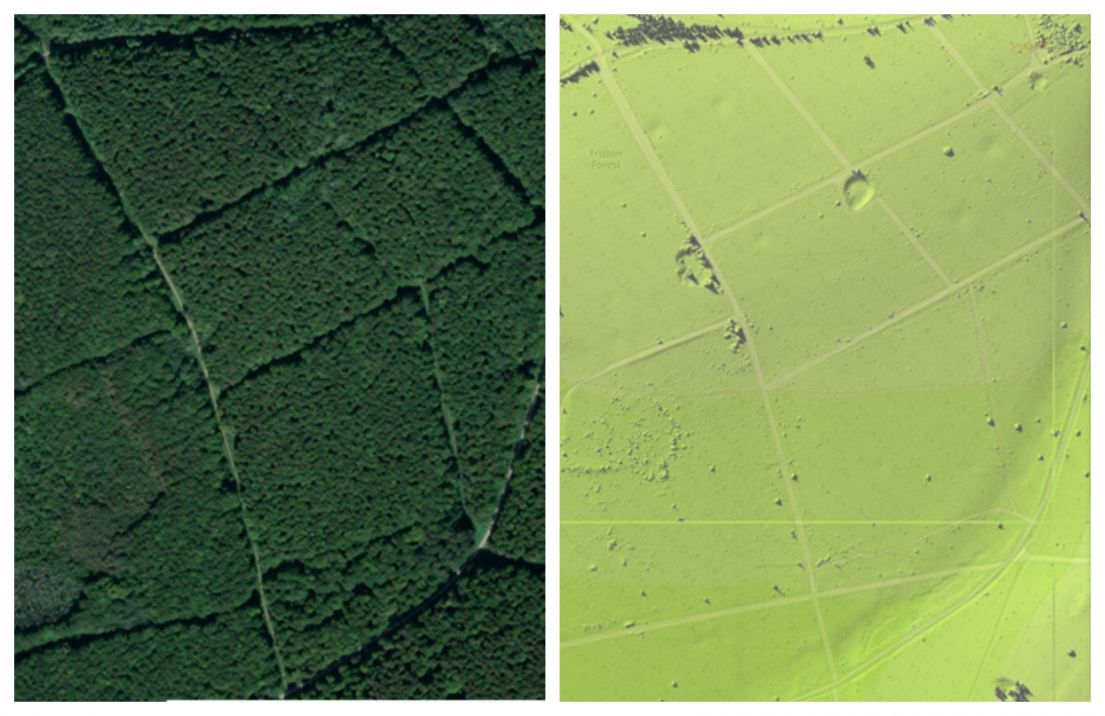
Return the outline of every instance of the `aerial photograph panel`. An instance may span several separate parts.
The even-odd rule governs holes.
[[[141,701],[217,699],[544,699],[545,679],[544,482],[545,18],[538,15],[341,16],[333,15],[17,15],[15,19],[15,462],[14,687],[18,701]]]
[[[560,693],[567,701],[1087,701],[1090,697],[1090,375],[1090,17],[1071,15],[566,15],[559,18],[561,110]]]

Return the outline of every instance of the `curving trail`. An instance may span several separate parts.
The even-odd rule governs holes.
[[[1043,492],[1027,528],[1011,552],[986,579],[958,600],[893,644],[881,650],[830,683],[801,695],[796,700],[807,700],[830,691],[859,676],[907,646],[963,609],[995,582],[1012,566],[1020,560],[1051,497],[1062,456],[1068,446],[1072,431],[1071,427],[1078,413],[1078,409],[1084,404],[1083,397],[1089,375],[1090,360],[1087,354],[1061,433],[1062,438],[1056,448]]]

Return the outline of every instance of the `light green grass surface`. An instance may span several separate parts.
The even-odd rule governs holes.
[[[570,16],[562,33],[562,77],[595,60],[599,71],[562,86],[561,693],[566,700],[993,700],[1026,686],[1033,701],[1089,699],[1089,19],[1084,17],[944,16],[673,16],[678,22],[716,27],[719,37],[625,45],[618,31],[643,22],[627,16]]]

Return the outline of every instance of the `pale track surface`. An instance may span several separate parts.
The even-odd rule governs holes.
[[[929,631],[969,604],[1005,573],[1011,566],[1023,562],[1039,562],[1077,564],[1089,564],[1088,558],[1072,558],[1035,555],[1026,552],[1026,546],[1050,499],[1061,456],[1069,443],[1070,425],[1077,415],[1088,376],[1089,359],[1083,365],[1081,376],[1062,432],[1064,439],[1057,448],[1041,498],[1027,528],[1006,558],[1002,562],[958,568],[865,583],[853,586],[824,590],[820,594],[825,597],[844,596],[922,581],[975,572],[990,572],[986,579],[973,587],[961,598],[895,643],[887,647],[836,679],[834,684],[823,686],[799,696],[797,700],[810,699],[841,685],[861,674]],[[605,640],[630,637],[653,631],[702,622],[767,609],[812,601],[812,594],[795,597],[786,597],[662,620],[619,631],[613,630],[561,642],[561,649],[572,648]]]
[[[843,169],[805,186],[775,202],[756,211],[700,240],[704,247],[733,233],[827,187],[839,185],[852,173],[853,169]],[[994,95],[989,95],[979,101],[971,104],[962,110],[884,148],[858,162],[856,166],[865,166],[890,156],[932,134],[992,104],[996,99]],[[577,382],[569,388],[569,393],[579,386],[625,365],[643,360],[652,355],[677,346],[702,334],[695,332],[670,341],[662,347],[645,350],[614,362],[599,372]],[[965,283],[977,279],[1005,264],[1008,257],[1003,257],[986,269],[984,273],[977,272],[959,281]],[[1006,88],[1012,87],[1027,79],[1034,67],[1031,63],[1005,84]],[[919,246],[916,237],[906,229],[899,218],[896,223],[915,246]],[[925,251],[924,257],[947,284],[946,273],[934,266],[935,262]],[[911,307],[897,313],[898,318],[915,312]],[[768,385],[771,389],[776,388],[780,378]],[[1020,255],[1023,246],[1010,254]],[[854,340],[866,334],[860,334],[845,342]],[[1039,240],[1035,240],[1027,246],[1035,246]],[[726,321],[722,321],[714,325],[721,327]],[[1068,226],[1076,225],[1078,221],[1071,221]],[[704,334],[709,331],[708,327],[703,329]]]
[[[1028,527],[1007,559],[983,582],[965,596],[889,647],[870,657],[830,684],[800,696],[798,700],[808,699],[831,690],[834,694],[838,686],[859,676],[899,651],[967,606],[988,587],[1004,575],[1008,569],[1023,558],[1026,547],[1050,500],[1056,478],[1069,442],[1073,423],[1084,401],[1084,393],[1089,375],[1089,360],[1087,356],[1083,364],[1080,376],[1060,434],[1062,439],[1056,448],[1043,492]],[[995,111],[1064,189],[1083,209],[1085,216],[1089,217],[1089,207],[1082,198],[995,101],[992,105]],[[930,28],[952,58],[976,85],[984,89],[978,78],[955,48],[937,28]],[[991,635],[985,654],[989,654],[997,633]],[[972,685],[972,693],[977,683],[985,656]]]
[[[561,649],[568,649],[608,640],[635,637],[645,633],[720,619],[732,616],[809,602],[811,598],[809,594],[792,597],[784,597],[715,610],[699,612],[640,624],[628,629],[610,629],[598,633],[561,642]],[[835,597],[852,595],[953,576],[993,570],[1002,566],[1003,562],[953,568],[932,572],[861,583],[853,586],[825,589],[820,592],[821,597]],[[1028,554],[1023,552],[1015,558],[1015,563],[1037,563],[1083,565],[1091,564],[1089,558],[1071,558]]]
[[[748,347],[772,427],[781,467],[786,465],[767,392],[784,385],[827,360],[963,289],[970,291],[971,284],[1025,256],[1048,242],[1053,243],[1089,217],[1089,206],[998,104],[996,95],[987,93],[960,55],[937,29],[930,28],[963,70],[983,92],[980,100],[870,156],[861,163],[877,161],[983,108],[991,107],[1061,186],[1083,209],[1084,218],[1073,219],[963,278],[953,281],[881,195],[876,201],[946,287],[766,385],[754,346]],[[814,603],[833,678],[831,683],[800,696],[801,701],[830,691],[836,699],[836,688],[884,660],[967,605],[1013,565],[1028,561],[1046,561],[1083,565],[1082,560],[1025,555],[1024,550],[1049,501],[1061,456],[1069,442],[1070,423],[1074,420],[1088,373],[1086,360],[1043,493],[1031,519],[1017,511],[997,508],[1029,523],[1009,556],[998,564],[966,568],[967,572],[995,570],[987,579],[927,623],[838,677],[817,601],[818,595],[809,568],[811,594],[670,619],[621,632],[605,633],[562,642],[563,648],[698,622],[729,615],[809,601]],[[708,244],[847,177],[854,169],[813,117],[752,46],[747,49],[841,165],[841,171],[807,186],[702,239],[704,253]],[[696,226],[617,85],[605,59],[607,54],[591,41],[604,83],[621,112],[631,133],[689,229],[698,237]],[[997,419],[990,385],[992,378],[973,292],[970,305],[991,418]],[[790,524],[786,521],[612,521],[564,520],[561,524]],[[642,361],[661,351],[653,349],[629,357],[572,386],[569,390],[627,364]],[[739,324],[748,325],[715,262],[711,262]],[[1007,89],[1025,80],[1040,62],[1034,50],[1026,67],[1003,85]],[[821,592],[822,597],[879,588],[880,582]],[[999,439],[1003,474],[1007,471],[1008,447]],[[682,342],[695,339],[716,326],[685,335]],[[975,523],[966,519],[931,522],[948,525]],[[819,522],[808,520],[802,521],[796,511],[795,527]],[[803,530],[802,537],[805,561],[811,564]],[[963,570],[934,573],[932,579]],[[788,489],[788,500],[795,511],[792,490]]]
[[[1009,127],[1014,134],[1029,150],[1080,207],[1086,217],[1090,217],[1090,205],[1073,187],[1039,148],[1023,131],[1001,106],[996,102],[991,102],[991,106],[995,112]],[[976,86],[982,91],[986,91],[985,87],[961,55],[937,27],[930,27],[929,29],[956,63]]]
[[[1059,238],[1074,227],[1086,223],[1079,219],[1073,219],[1065,224],[1033,240],[939,291],[906,308],[896,312],[894,316],[878,323],[870,328],[844,340],[840,345],[813,358],[775,379],[767,386],[769,390],[774,390],[792,381],[809,370],[865,340],[890,328],[960,290],[966,290],[970,284],[984,278],[1027,255],[1048,242]],[[649,349],[612,363],[601,371],[574,384],[570,390],[628,364],[639,362],[720,328],[727,324],[727,319],[676,339],[662,347]]]
[[[854,166],[831,139],[820,124],[764,58],[757,48],[749,46],[748,50],[753,58],[817,136],[822,143],[837,159],[843,171],[847,171]],[[910,242],[913,247],[929,265],[946,286],[951,286],[952,282],[946,273],[921,244],[914,232],[910,230],[882,194],[876,198],[876,203]]]
[[[835,689],[844,683],[855,678],[899,651],[967,606],[1005,573],[1007,569],[1019,560],[1033,534],[1034,530],[1050,500],[1056,476],[1071,435],[1070,427],[1078,413],[1078,408],[1084,404],[1083,397],[1089,373],[1089,360],[1087,355],[1061,434],[1062,439],[1056,449],[1040,501],[1037,506],[1031,522],[1010,554],[986,579],[957,601],[893,644],[883,649],[829,684],[799,696],[796,700],[805,700]]]
[[[700,238],[703,244],[711,243],[822,189],[842,183],[852,172],[852,167],[830,174],[804,186],[769,205],[758,209],[733,223]],[[890,156],[936,132],[996,103],[997,96],[991,92],[968,103],[966,107],[911,134],[858,161],[854,167],[867,166]],[[1030,74],[1039,67],[1034,57],[1026,67],[1003,83],[1004,90],[1008,90],[1027,80]],[[685,53],[681,46],[668,44],[663,46],[647,46],[647,49],[664,50],[678,49]],[[629,54],[622,53],[617,58],[620,62],[639,53]],[[608,50],[603,56],[610,55]]]
[[[723,328],[728,325],[731,319],[727,318],[665,342],[661,345],[650,348],[623,359],[618,360],[599,371],[574,383],[564,394],[564,401],[568,398],[574,390],[580,386],[598,379],[616,370],[645,360],[693,341]]]
[[[775,599],[670,618],[642,624],[629,629],[611,630],[561,642],[561,649],[572,648],[601,641],[638,636],[649,632],[698,623],[775,608],[811,602],[813,596],[806,594],[793,597],[779,597]],[[945,577],[993,569],[998,564],[987,564],[942,570],[935,572],[892,578],[845,587],[826,589],[819,593],[823,597],[833,597],[857,594],[908,584],[938,579]]]
[[[990,93],[980,99],[971,102],[963,109],[931,124],[858,161],[856,167],[864,167],[891,156],[940,130],[952,125],[969,116],[996,103],[997,95]],[[840,184],[852,173],[853,169],[847,168],[836,172],[805,186],[797,191],[718,230],[703,239],[703,243],[711,243],[780,209],[823,188]],[[1036,65],[1031,62],[1004,84],[1005,91],[1015,87],[1028,79],[1032,72],[1036,69]]]
[[[952,520],[919,520],[897,519],[884,520],[806,519],[802,524],[817,526],[868,526],[876,523],[880,526],[939,526],[934,530],[924,533],[911,542],[874,553],[866,553],[838,562],[833,562],[838,566],[895,553],[948,529],[960,526],[993,526],[1004,520],[979,518],[987,514],[1007,515],[1020,522],[1030,523],[1033,518],[1001,508],[994,508]],[[561,520],[562,525],[607,527],[612,526],[709,526],[784,526],[793,524],[788,520],[647,520],[597,520]],[[699,622],[713,614],[724,616],[730,612],[716,610],[685,615]],[[861,584],[864,589],[886,587],[885,580]],[[730,608],[741,612],[750,611],[754,604]],[[676,626],[684,617],[677,617],[664,621],[665,625],[670,621]],[[942,570],[934,574],[938,576],[947,574],[949,570]],[[955,568],[951,573],[960,573],[965,568]],[[756,604],[774,604],[776,600]],[[971,570],[983,568],[970,567],[965,569]],[[1037,561],[1048,561],[1047,557]],[[987,568],[997,567],[996,563]],[[620,632],[610,636],[619,636]]]
[[[824,362],[850,349],[869,338],[882,332],[959,291],[969,289],[969,285],[1020,259],[1052,240],[1058,238],[1075,227],[1084,223],[1079,219],[1074,219],[1034,240],[987,266],[973,273],[961,280],[960,284],[947,287],[908,307],[895,313],[895,315],[856,335],[834,348],[798,366],[772,382],[768,387],[773,390],[792,381]]]
[[[697,225],[675,188],[643,131],[638,120],[622,94],[604,57],[596,57],[601,73],[605,81],[604,85],[617,106],[629,130],[690,231],[696,236],[700,235]],[[795,530],[805,563],[811,598],[830,672],[835,680],[837,676],[836,665],[819,601],[815,579],[813,575],[813,562],[795,493],[790,480],[783,480],[787,503],[792,514]],[[775,448],[780,474],[786,473],[787,462],[754,340],[750,333],[746,337],[745,348],[748,352],[756,378]],[[748,326],[747,318],[735,298],[718,266],[703,246],[703,254],[712,266],[728,303],[741,326]]]

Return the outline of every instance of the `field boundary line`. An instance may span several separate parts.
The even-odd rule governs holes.
[[[1001,626],[1003,616],[1008,608],[1008,604],[1023,571],[1020,560],[1014,567],[1015,571],[1012,577],[1012,582],[999,610],[989,637],[986,648],[976,670],[974,677],[964,700],[970,700],[971,696],[975,691],[984,666],[992,650]]]
[[[632,365],[708,335],[712,332],[725,327],[732,319],[726,318],[697,330],[640,352],[614,362],[596,373],[575,382],[564,394],[564,401],[578,387],[598,379],[618,369]]]
[[[810,593],[791,597],[780,597],[776,599],[679,616],[644,624],[624,630],[611,630],[560,642],[560,649],[573,648],[595,642],[637,636],[645,633],[774,608],[812,602]],[[945,569],[939,571],[885,579],[851,586],[826,589],[821,592],[822,597],[835,597],[861,593],[897,586],[996,568],[999,563]]]
[[[1078,565],[1086,565],[1090,564],[1090,558],[1086,557],[1068,557],[1045,555],[1030,554],[1026,552],[1021,557],[1021,561],[1035,563],[1061,564]]]
[[[559,524],[578,526],[592,525],[597,526],[646,526],[650,525],[667,526],[757,526],[792,525],[794,521],[785,519],[771,520],[617,520],[562,519]],[[891,519],[887,520],[873,519],[827,519],[801,520],[804,525],[833,526],[863,526],[875,524],[882,526],[900,525],[905,526],[984,525],[991,525],[1010,520],[966,518],[962,519]],[[1031,518],[1014,515],[1016,521],[1028,522]],[[1004,513],[1013,515],[1006,510],[1000,510]]]
[[[703,244],[710,244],[800,199],[810,195],[823,188],[842,182],[851,173],[851,169],[842,169],[809,184],[765,207],[758,209],[733,223],[719,229],[708,236],[702,238]],[[975,113],[997,100],[992,94],[972,102],[962,109],[857,161],[855,166],[863,167],[887,158],[944,128],[953,124]],[[1034,68],[1029,65],[1010,78],[1003,87],[1007,90],[1015,86],[1028,77]]]
[[[1024,132],[1021,128],[996,101],[991,103],[993,110],[1008,126],[1014,134],[1029,150],[1071,197],[1086,216],[1090,216],[1090,205],[1073,187],[1039,148]],[[928,29],[936,37],[947,53],[968,77],[983,92],[988,91],[979,78],[956,48],[939,29],[933,26]]]
[[[985,341],[973,287],[968,287],[967,293],[970,303],[970,308],[976,335],[979,358],[985,382],[985,390],[989,411],[990,422],[996,433],[996,443],[1001,452],[1001,468],[1003,480],[1008,483],[1008,469],[1012,453],[1009,449],[1007,440],[1002,429],[997,426],[1000,422],[996,408],[997,404],[993,394],[993,385],[995,381],[987,356]],[[1014,498],[1010,494],[1010,500],[1015,508],[1019,509]]]
[[[836,566],[843,567],[856,563],[877,559],[900,552],[905,552],[917,545],[925,542],[948,530],[957,528],[961,526],[996,526],[1004,530],[1004,524],[1026,527],[1031,520],[1029,517],[1004,508],[992,508],[984,511],[974,513],[957,520],[950,520],[943,524],[933,524],[935,528],[915,537],[911,541],[880,549],[869,552],[858,552],[835,561]],[[1015,519],[1004,519],[982,520],[977,518],[991,514],[1002,514],[1009,515]]]
[[[952,286],[954,283],[945,271],[936,261],[919,240],[914,231],[907,226],[900,216],[890,205],[884,196],[880,194],[876,199],[877,203],[900,231],[908,240],[914,249],[925,261],[933,271],[946,286]]]
[[[780,77],[756,48],[750,46],[748,50],[755,61],[817,136],[825,147],[836,157],[843,170],[858,171],[857,165],[851,163],[812,114]],[[883,194],[879,193],[875,201],[885,214],[908,240],[916,251],[929,265],[932,270],[946,286],[951,286],[952,282],[947,274],[922,245],[916,235],[904,222],[888,202]]]
[[[832,172],[826,177],[811,183],[780,199],[774,203],[749,214],[733,223],[719,229],[712,234],[703,238],[703,243],[710,244],[796,201],[812,194],[821,189],[841,183],[852,173],[851,167]],[[991,98],[987,98],[970,104],[965,108],[918,131],[858,161],[855,166],[862,167],[889,157],[934,133],[980,110]]]
[[[823,145],[834,155],[841,167],[846,169],[854,166],[832,140],[824,129],[804,105],[783,81],[755,47],[749,47],[749,53],[762,70],[817,136]]]
[[[730,224],[718,229],[708,236],[699,237],[703,244],[710,244],[782,208],[823,188],[833,185],[846,179],[851,170],[834,171],[825,177],[809,183],[769,205],[756,210]],[[856,165],[861,167],[886,158],[936,132],[967,117],[996,100],[992,94],[968,103],[966,107],[915,132],[859,160]],[[1010,77],[1002,84],[1005,90],[1014,87],[1029,76],[1035,67],[1031,58],[1027,66]],[[625,53],[618,56],[618,60],[626,60],[637,56],[647,49],[672,49],[678,45],[661,46],[641,46],[641,52]],[[825,32],[826,37],[844,34]],[[605,57],[610,52],[598,50]]]
[[[1033,240],[990,264],[959,280],[956,284],[947,287],[896,313],[895,315],[846,340],[836,347],[811,359],[772,381],[768,387],[773,390],[786,384],[823,362],[857,345],[863,341],[899,323],[960,290],[969,289],[970,284],[1002,268],[1035,250],[1052,239],[1059,238],[1077,225],[1084,223],[1081,219],[1074,219]]]
[[[665,189],[688,229],[695,236],[701,236],[696,224],[659,159],[617,83],[604,57],[597,55],[596,59],[606,89],[618,108],[626,125],[642,153]],[[806,573],[810,589],[810,594],[830,672],[835,680],[837,672],[835,661],[819,601],[808,540],[800,520],[801,514],[791,481],[783,479],[788,506],[794,519],[796,531],[803,558],[807,565]],[[745,344],[751,360],[774,444],[781,478],[786,469],[787,463],[759,358],[749,330]],[[710,264],[735,317],[742,327],[749,327],[749,322],[722,274],[720,267],[709,255],[706,247],[702,246],[703,256]],[[598,48],[598,44],[589,32],[581,28],[581,32]]]

